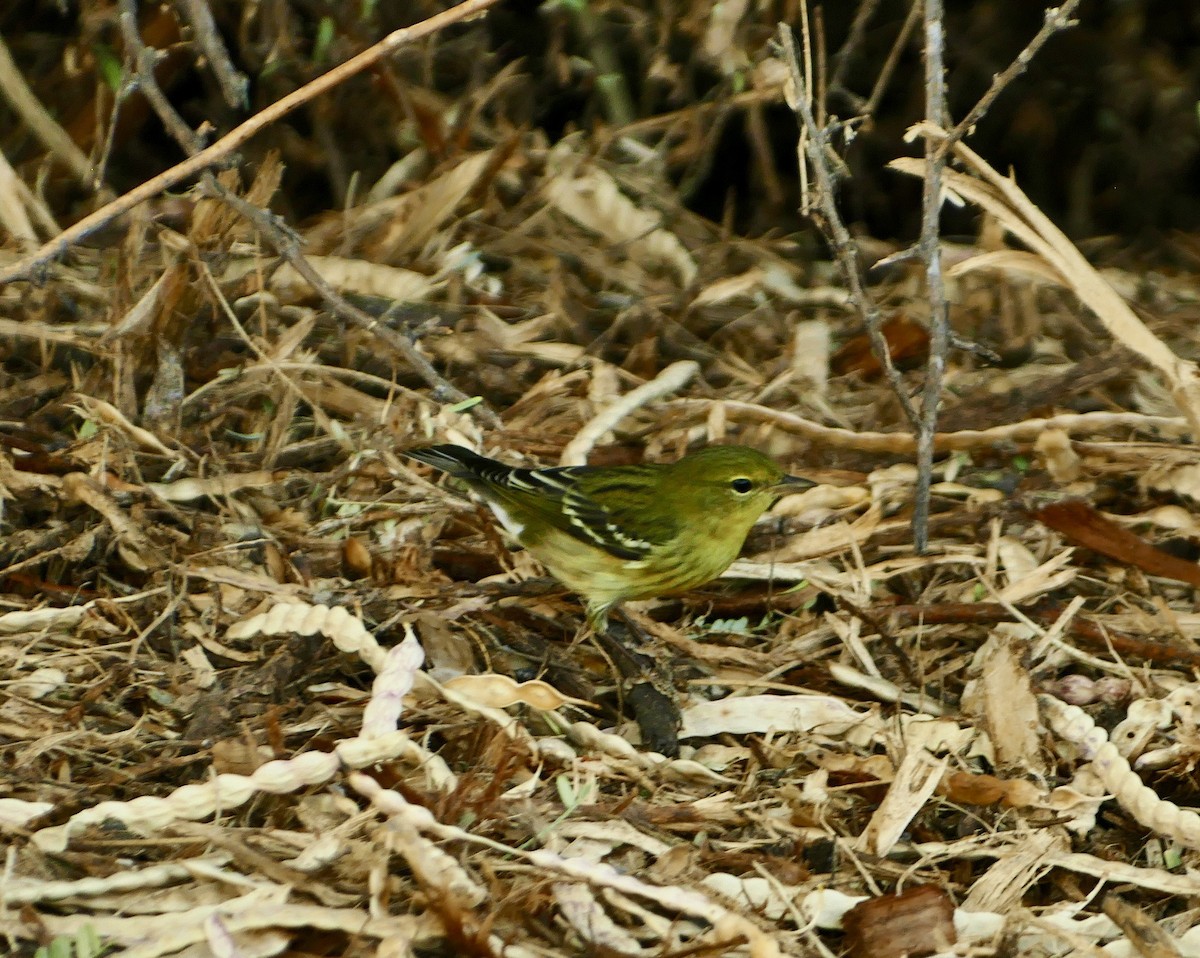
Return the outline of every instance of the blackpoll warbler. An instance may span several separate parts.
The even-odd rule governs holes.
[[[676,463],[605,467],[514,468],[456,445],[439,445],[407,450],[405,454],[462,480],[486,502],[508,533],[545,565],[555,578],[585,598],[589,623],[597,630],[606,628],[608,612],[623,601],[643,599],[684,591],[718,577],[737,557],[750,530],[762,513],[784,494],[813,487],[812,481],[785,474],[776,463],[755,449],[738,446],[712,446],[687,455]]]

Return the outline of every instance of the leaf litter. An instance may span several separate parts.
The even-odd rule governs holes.
[[[77,249],[40,284],[0,288],[7,375],[0,385],[4,592],[0,613],[0,819],[6,845],[0,930],[19,955],[51,940],[96,938],[121,955],[326,953],[425,955],[1200,954],[1195,912],[1200,691],[1195,679],[1195,447],[1182,440],[1197,418],[1191,344],[1171,315],[1195,307],[1186,287],[1100,273],[977,156],[948,183],[1027,247],[973,249],[948,275],[961,335],[986,338],[995,315],[1029,330],[1031,358],[1009,369],[955,353],[947,370],[946,415],[974,425],[938,436],[930,553],[914,555],[909,528],[914,472],[902,413],[859,340],[860,322],[828,263],[808,261],[791,238],[740,238],[687,210],[672,181],[627,143],[512,129],[479,110],[451,146],[298,230],[318,276],[409,341],[445,380],[479,402],[449,402],[367,329],[347,323],[226,204],[202,197],[172,226],[124,223],[118,262],[105,248]],[[483,511],[395,450],[427,441],[463,443],[514,463],[663,461],[701,443],[746,442],[822,484],[778,504],[721,583],[638,610],[658,671],[682,710],[681,755],[669,758],[641,747],[613,662],[583,631],[579,604],[505,543]],[[923,317],[917,274],[899,269],[875,282],[902,327]],[[1073,391],[1082,342],[1145,358]],[[251,179],[226,170],[221,182],[265,208],[282,183],[279,159],[268,153]],[[1054,375],[1069,385],[1017,420],[986,400]]]

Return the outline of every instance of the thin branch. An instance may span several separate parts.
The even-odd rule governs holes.
[[[846,74],[851,61],[861,45],[866,32],[866,28],[881,0],[862,0],[857,9],[846,39],[833,58],[833,70],[828,82],[828,89],[840,89],[844,87]]]
[[[780,24],[778,37],[790,75],[790,83],[784,91],[789,107],[800,116],[802,123],[804,157],[812,169],[817,181],[816,197],[822,230],[831,246],[848,285],[851,299],[862,315],[874,351],[909,423],[916,429],[919,424],[917,413],[906,392],[902,378],[892,362],[889,349],[882,332],[882,316],[878,306],[868,293],[860,269],[853,240],[841,219],[835,199],[834,180],[829,163],[826,129],[817,124],[807,97],[807,88],[802,77],[792,32],[787,24]]]
[[[1183,438],[1191,433],[1189,421],[1183,417],[1163,417],[1132,413],[1093,412],[1089,413],[1071,413],[1010,423],[984,429],[972,429],[934,434],[933,443],[937,452],[992,450],[1002,443],[1024,444],[1035,442],[1046,430],[1059,429],[1074,437],[1112,431],[1120,432],[1135,431],[1158,437]],[[742,417],[772,424],[821,446],[833,448],[894,455],[911,455],[916,449],[916,438],[905,432],[863,432],[828,426],[792,413],[744,401],[697,398],[680,398],[667,402],[667,409],[709,411],[717,402],[732,419]]]
[[[807,76],[809,88],[815,90],[814,103],[814,116],[822,126],[827,126],[829,118],[827,99],[827,76],[826,41],[824,19],[824,8],[819,5],[814,9],[813,24],[813,32],[815,36],[815,82],[813,76]],[[811,51],[808,51],[808,59],[813,59]]]
[[[645,134],[657,133],[675,124],[691,121],[707,121],[709,114],[745,108],[760,104],[773,104],[783,100],[783,84],[772,84],[719,99],[700,102],[674,110],[637,120],[619,129],[611,128],[599,131],[602,135],[599,141],[598,153],[603,153],[615,138],[627,136],[639,137]]]
[[[869,117],[874,115],[894,73],[903,50],[907,45],[910,37],[917,24],[921,7],[919,0],[913,0],[907,17],[880,70],[875,84],[865,104],[861,109],[862,114]]]
[[[1025,71],[1035,55],[1052,36],[1078,24],[1070,18],[1081,0],[1067,0],[1060,7],[1047,9],[1044,14],[1044,22],[1041,29],[1003,72],[994,76],[991,86],[960,122],[944,138],[938,148],[938,157],[945,158],[956,143],[971,132],[975,125],[980,121],[1003,90]]]
[[[119,24],[128,56],[133,59],[136,69],[135,82],[169,133],[188,155],[195,155],[203,149],[204,141],[182,118],[174,108],[157,83],[155,69],[162,58],[162,53],[147,47],[142,41],[138,27],[137,0],[120,0]]]
[[[470,401],[469,397],[445,380],[409,340],[350,303],[325,280],[301,253],[298,235],[268,211],[261,209],[220,184],[212,174],[206,171],[201,178],[202,189],[231,207],[249,220],[280,255],[307,281],[337,315],[384,341],[431,387],[435,399],[455,403]],[[188,153],[198,153],[203,143],[178,114],[158,86],[153,73],[157,55],[143,44],[137,29],[135,0],[121,0],[120,22],[127,48],[137,63],[139,83],[148,100],[166,127]],[[499,426],[499,420],[485,404],[480,406],[481,417],[490,425]]]
[[[217,80],[225,101],[232,109],[245,109],[249,102],[248,97],[249,81],[246,75],[234,67],[225,45],[216,26],[209,4],[204,0],[176,0],[176,4],[195,34],[195,40]]]
[[[413,343],[379,320],[349,302],[325,280],[300,251],[300,241],[294,231],[273,214],[254,205],[209,177],[202,186],[249,220],[281,257],[287,261],[313,288],[337,315],[381,340],[402,357],[412,370],[432,388],[432,399],[439,402],[466,403],[472,399],[443,378]],[[501,425],[499,418],[483,401],[476,405],[482,420],[493,428]]]
[[[464,0],[464,2],[412,26],[395,31],[371,47],[272,104],[238,126],[212,145],[140,185],[76,223],[36,252],[17,261],[0,272],[0,284],[32,279],[53,260],[65,254],[73,245],[145,201],[221,162],[263,129],[302,105],[334,88],[349,78],[371,67],[404,46],[485,12],[500,0]]]
[[[1079,0],[1069,0],[1060,7],[1046,11],[1043,27],[1005,71],[995,77],[990,88],[946,138],[926,136],[921,236],[917,248],[924,266],[930,314],[930,347],[917,449],[918,479],[915,494],[913,519],[914,545],[919,555],[927,550],[934,442],[941,388],[951,341],[941,257],[939,226],[944,172],[949,152],[955,143],[968,133],[989,108],[1001,91],[1026,69],[1033,56],[1050,37],[1073,24],[1069,17]],[[926,122],[935,126],[946,126],[947,117],[944,65],[944,32],[942,0],[924,0],[922,5],[925,59]]]
[[[917,462],[918,472],[913,515],[914,546],[917,554],[924,554],[928,546],[928,530],[935,434],[940,396],[950,342],[948,311],[942,268],[939,227],[942,198],[942,181],[946,158],[935,138],[927,137],[925,141],[925,172],[922,202],[922,227],[918,247],[925,271],[929,310],[930,342],[921,421],[917,434]],[[944,61],[944,32],[942,0],[923,0],[926,117],[929,123],[944,124],[947,112]]]

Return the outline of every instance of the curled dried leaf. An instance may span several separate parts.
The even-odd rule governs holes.
[[[496,674],[462,675],[446,681],[443,686],[482,705],[494,708],[506,708],[519,703],[544,711],[548,711],[570,704],[582,707],[594,707],[592,703],[565,695],[547,683],[539,680],[532,680],[519,683],[507,676]]]

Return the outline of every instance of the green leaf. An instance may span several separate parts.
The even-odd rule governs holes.
[[[572,809],[576,807],[578,803],[578,797],[573,784],[567,776],[560,775],[555,778],[555,785],[561,802],[565,809]]]
[[[108,946],[103,944],[93,925],[85,924],[77,933],[75,939],[76,958],[97,958],[108,950]]]
[[[474,407],[482,402],[482,396],[474,396],[460,402],[449,407],[448,411],[454,413],[462,412]]]
[[[336,25],[331,17],[327,16],[322,18],[319,24],[313,48],[312,59],[313,63],[323,63],[328,61],[332,43],[335,37]]]
[[[114,93],[119,94],[122,88],[124,80],[124,68],[122,62],[111,48],[104,44],[96,44],[93,48],[93,54],[96,60],[98,71],[101,77]]]

